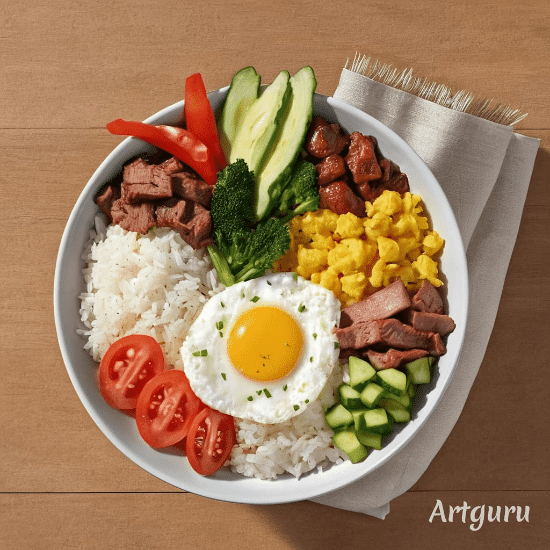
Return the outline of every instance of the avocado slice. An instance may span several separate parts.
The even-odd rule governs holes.
[[[228,159],[230,164],[239,159],[244,159],[249,169],[257,176],[264,157],[278,128],[283,110],[289,98],[290,86],[289,87],[290,74],[286,71],[281,71],[277,77],[249,107],[236,130]]]
[[[290,89],[290,96],[284,107],[280,124],[275,136],[268,146],[259,171],[255,171],[256,187],[256,216],[258,220],[267,216],[272,210],[289,180],[298,157],[301,151],[304,140],[312,118],[314,93],[317,85],[314,72],[309,65],[299,70],[289,81]]]
[[[223,107],[218,126],[218,131],[222,148],[226,159],[230,159],[235,137],[244,119],[246,113],[250,107],[258,98],[261,77],[257,72],[254,67],[249,66],[242,69],[233,76]]]

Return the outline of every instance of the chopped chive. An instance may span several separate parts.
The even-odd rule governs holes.
[[[300,307],[299,305],[298,310],[300,313],[306,311],[306,306],[304,304],[300,304]]]
[[[309,399],[306,399],[305,402],[307,405],[309,403]]]
[[[200,351],[200,356],[202,357],[206,357],[208,355],[208,351],[205,349],[204,349]]]
[[[288,387],[286,383],[283,387],[283,391],[287,391]]]
[[[295,405],[297,404],[293,405],[293,407],[295,411],[299,410],[300,406],[299,408],[299,405]]]
[[[242,299],[243,298],[245,298],[245,294],[243,291],[241,294]]]
[[[222,302],[220,302],[221,307],[225,307],[225,304]]]
[[[225,380],[226,380],[226,373],[221,373],[221,377]]]
[[[272,286],[272,284],[269,280],[267,281],[266,281],[269,286]]]
[[[252,300],[250,301],[255,303],[259,301],[260,299],[260,297],[259,296],[255,296],[251,299]]]
[[[220,330],[223,329],[224,324],[223,321],[219,321],[217,322],[216,323],[216,329]]]
[[[223,332],[221,331],[219,331],[219,336],[223,338]]]
[[[268,398],[272,397],[270,393],[267,388],[264,388],[263,393],[264,391],[265,396]]]
[[[249,401],[252,401],[253,400],[253,396],[251,395],[247,397],[248,402]]]
[[[317,333],[313,333],[313,338],[316,339],[317,337]]]
[[[310,362],[313,362],[313,356],[310,357]]]
[[[258,390],[256,391],[257,395],[261,395],[262,394],[262,390]]]
[[[334,349],[339,349],[339,343],[335,341],[334,344]]]

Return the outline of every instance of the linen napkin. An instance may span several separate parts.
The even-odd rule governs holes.
[[[412,70],[399,71],[387,65],[356,55],[350,69],[343,68],[334,97],[354,105],[391,128],[415,150],[431,170],[445,192],[455,214],[467,253],[470,290],[468,319],[464,347],[454,376],[435,413],[426,422],[415,438],[392,459],[370,474],[352,485],[313,500],[319,503],[383,518],[390,512],[390,501],[410,489],[425,471],[450,433],[460,414],[484,356],[494,324],[506,274],[518,231],[527,192],[540,140],[514,133],[512,125],[526,116],[507,107],[485,100],[479,101],[463,91],[453,93],[447,86],[434,84],[413,76]]]

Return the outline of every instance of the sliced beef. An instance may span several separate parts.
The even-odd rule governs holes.
[[[123,176],[123,180],[121,186],[121,194],[124,201],[132,204],[148,201],[160,200],[168,198],[172,196],[172,178],[170,174],[163,170],[161,165],[151,165],[150,175],[150,179],[147,183],[129,181],[125,179],[126,175]],[[131,169],[129,172],[131,177],[145,175],[145,170],[141,171]]]
[[[391,368],[397,368],[406,363],[429,355],[428,351],[423,349],[419,349],[399,350],[394,348],[390,348],[385,351],[367,350],[366,354],[370,363],[375,369],[380,370]]]
[[[320,208],[325,208],[329,209],[337,214],[344,214],[351,212],[359,217],[364,217],[366,213],[364,201],[360,199],[346,183],[342,181],[336,181],[326,186],[319,188]]]
[[[386,180],[384,180],[385,175],[380,180],[364,182],[357,185],[357,193],[366,201],[372,202],[382,194],[384,190],[396,191],[402,195],[410,190],[408,178],[403,172],[396,172]]]
[[[179,233],[183,239],[195,249],[198,249],[214,242],[211,236],[212,230],[212,220],[210,212],[197,202],[184,200],[184,199],[173,198],[165,203],[157,206],[156,211],[157,225],[160,227],[170,227]]]
[[[109,223],[113,223],[113,220],[111,212],[114,203],[120,199],[121,195],[120,186],[106,185],[95,198],[95,202],[99,207],[106,217]]]
[[[413,297],[411,301],[411,306],[414,310],[442,314],[444,313],[443,303],[440,295],[437,289],[433,284],[426,280]]]
[[[374,141],[370,137],[354,131],[350,136],[350,143],[348,153],[345,157],[345,161],[353,176],[353,180],[356,184],[360,184],[374,180],[379,180],[382,176],[382,172],[376,156]]]
[[[204,180],[194,173],[187,171],[179,171],[179,172],[172,174],[172,189],[174,194],[179,196],[179,197],[197,202],[203,206],[208,208],[210,205],[213,192],[215,186],[207,184]]]
[[[341,312],[340,328],[344,328],[355,323],[388,318],[410,307],[411,303],[410,297],[404,284],[400,278],[386,287],[376,292],[362,301],[346,307]]]
[[[406,313],[405,318],[409,324],[418,330],[436,332],[442,336],[446,336],[455,330],[455,323],[451,317],[447,315],[409,309]]]
[[[343,177],[346,173],[346,165],[343,157],[337,154],[333,154],[321,160],[316,166],[317,176],[317,184],[320,186],[324,186],[334,181]]]
[[[153,206],[151,203],[128,204],[121,198],[114,202],[111,209],[112,223],[120,225],[124,230],[145,234],[156,225]]]
[[[400,349],[411,349],[418,348],[427,350],[432,355],[436,356],[443,355],[446,350],[440,335],[436,333],[420,331],[393,318],[356,323],[348,327],[336,329],[335,333],[338,339],[340,348],[344,349],[349,348],[358,349],[375,345],[384,345]]]
[[[323,118],[319,116],[313,116],[307,135],[306,134],[305,148],[308,153],[314,157],[319,158],[324,158],[334,154],[340,154],[344,148],[349,144],[349,136],[343,133],[338,125],[329,123]]]

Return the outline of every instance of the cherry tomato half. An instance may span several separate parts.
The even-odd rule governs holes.
[[[115,408],[127,410],[136,408],[138,396],[147,382],[157,374],[163,371],[165,367],[165,360],[163,350],[153,337],[143,335],[133,334],[121,338],[112,344],[102,358],[99,369],[99,385],[101,393],[108,404]]]
[[[235,426],[233,417],[222,413],[207,406],[200,411],[191,424],[186,442],[186,454],[190,464],[197,473],[207,476],[214,473],[223,466],[227,459],[235,442]]]
[[[191,423],[199,410],[201,402],[191,389],[188,380],[183,371],[175,369],[170,369],[162,372],[149,381],[143,389],[137,401],[136,414],[136,421],[139,432],[146,443],[154,448],[163,448],[177,443],[187,436]]]

